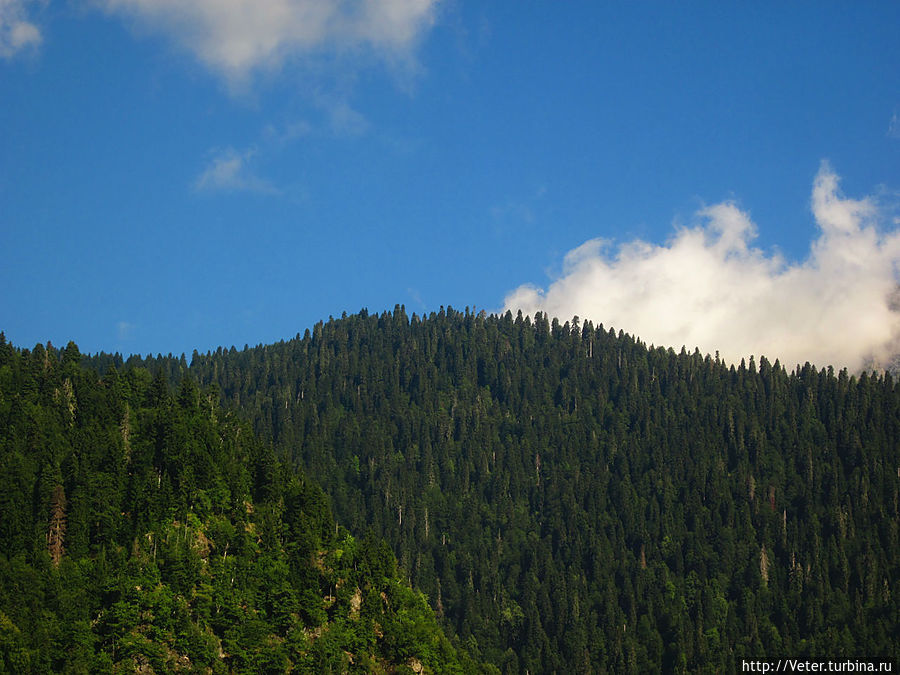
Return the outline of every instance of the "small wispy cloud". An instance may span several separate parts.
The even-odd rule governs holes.
[[[214,192],[218,191],[233,192],[241,191],[269,195],[281,194],[279,190],[269,182],[255,175],[249,165],[256,152],[255,148],[240,153],[232,147],[215,152],[207,166],[194,182],[194,189],[199,192]]]
[[[888,128],[887,135],[892,138],[900,139],[900,114],[895,110],[890,121]]]
[[[317,92],[311,95],[311,102],[320,115],[314,116],[312,123],[304,118],[281,124],[270,123],[264,126],[259,137],[259,145],[262,152],[279,151],[296,142],[312,138],[334,137],[341,138],[354,138],[365,135],[371,128],[371,124],[361,112],[353,108],[345,96]]]
[[[749,215],[729,201],[701,209],[696,226],[677,229],[672,239],[662,246],[638,240],[614,248],[610,242],[594,238],[566,255],[562,274],[545,289],[523,285],[506,296],[505,307],[531,314],[539,310],[564,320],[577,316],[630,332],[650,343],[677,348],[697,346],[707,354],[717,350],[727,361],[735,362],[750,355],[778,358],[789,367],[809,361],[820,366],[831,364],[856,370],[873,363],[888,364],[900,351],[900,313],[898,309],[898,271],[900,267],[900,230],[880,231],[879,225],[896,226],[872,198],[857,200],[843,197],[838,188],[839,178],[825,162],[813,182],[811,208],[821,234],[811,243],[807,258],[795,264],[751,246],[757,230]]]
[[[42,35],[40,29],[29,18],[26,6],[29,0],[0,0],[0,58],[9,59],[26,50],[38,47],[42,42]]]
[[[509,200],[501,204],[495,205],[490,208],[491,217],[496,221],[506,221],[510,219],[530,224],[534,223],[535,219],[535,215],[532,207],[530,204],[514,200]]]
[[[427,306],[422,297],[418,289],[411,287],[407,288],[407,292],[416,305],[424,314],[427,310]]]
[[[370,50],[387,61],[402,59],[411,52],[418,40],[434,23],[437,0],[369,0],[365,2],[307,0],[131,0],[94,0],[109,13],[130,16],[141,26],[167,35],[195,55],[202,63],[221,74],[232,83],[242,81],[255,70],[277,68],[289,60],[320,53],[338,54],[361,48]]]
[[[524,225],[533,225],[538,219],[539,203],[546,194],[547,188],[542,185],[525,197],[510,198],[489,208],[489,212],[497,233]]]
[[[332,133],[340,137],[355,137],[364,135],[370,129],[370,124],[363,114],[351,107],[347,101],[342,99],[334,100],[330,99],[319,103],[328,116]]]
[[[116,330],[118,341],[126,341],[131,339],[134,333],[135,325],[130,322],[122,320],[116,324]]]
[[[305,120],[300,119],[282,125],[268,124],[263,128],[262,135],[263,140],[268,144],[277,148],[283,147],[303,138],[310,136],[314,130],[313,126]]]

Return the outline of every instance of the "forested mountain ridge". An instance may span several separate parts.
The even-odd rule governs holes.
[[[335,525],[322,489],[278,459],[271,445],[256,439],[247,423],[220,409],[216,393],[202,390],[187,376],[173,392],[161,371],[155,378],[145,368],[108,369],[102,377],[79,363],[82,357],[73,343],[61,351],[39,345],[30,351],[14,349],[0,333],[0,673],[195,673],[497,672],[479,665],[444,636],[424,598],[399,577],[394,556],[383,540],[356,538]]]
[[[648,347],[637,339],[593,324],[446,310],[420,318],[397,307],[393,313],[351,315],[321,323],[295,339],[266,346],[194,355],[189,366],[183,359],[134,359],[178,379],[188,370],[203,386],[217,386],[223,400],[319,480],[332,501],[336,519],[354,533],[373,530],[388,540],[414,585],[472,651],[509,672],[731,671],[745,658],[898,656],[900,586],[900,391],[890,374],[850,374],[805,365],[790,372],[762,358],[734,367],[702,354]],[[117,362],[116,357],[101,354],[92,361],[102,368]]]

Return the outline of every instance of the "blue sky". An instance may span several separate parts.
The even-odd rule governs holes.
[[[793,325],[780,342],[737,342],[720,324],[732,323],[707,295],[682,308],[690,326],[673,334],[621,307],[655,307],[653,274],[670,263],[681,289],[718,288],[723,303],[778,304],[787,292],[814,306],[819,324],[847,321],[863,305],[866,337],[851,347],[812,352],[818,360],[848,363],[893,352],[899,328],[884,289],[896,286],[896,209],[900,169],[900,3],[481,2],[416,0],[326,3],[303,0],[70,0],[2,0],[0,6],[0,327],[17,346],[74,341],[86,352],[186,353],[287,339],[331,315],[390,309],[398,303],[419,314],[447,305],[495,310],[514,306],[611,323],[657,343],[745,353],[803,354],[824,338]],[[852,268],[821,253],[835,208],[853,220],[854,242],[869,239]],[[692,231],[703,240],[692,259],[677,242]],[[711,262],[713,250],[724,268],[690,276]],[[721,314],[722,321],[697,334],[707,317]],[[822,187],[819,213],[812,209],[815,185]],[[737,233],[735,246],[724,246],[725,232]],[[798,313],[783,306],[778,321]]]

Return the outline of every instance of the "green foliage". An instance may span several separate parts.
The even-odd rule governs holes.
[[[900,392],[890,374],[855,375],[799,364],[792,372],[761,357],[735,367],[701,354],[650,347],[630,336],[587,323],[442,310],[422,319],[397,307],[393,313],[353,315],[319,324],[302,336],[272,345],[194,355],[189,372],[204,386],[214,385],[227,407],[251,421],[256,432],[318,480],[331,500],[336,520],[355,534],[370,532],[388,542],[398,562],[461,645],[508,672],[730,671],[745,657],[899,657],[896,636],[900,631]],[[184,366],[175,358],[140,361],[180,383]],[[11,468],[7,481],[12,495],[32,469],[26,464]],[[327,667],[337,671],[348,667],[334,651]],[[399,656],[406,653],[403,639],[389,644]],[[266,478],[253,476],[254,489],[265,491]],[[300,543],[307,553],[318,544]]]
[[[400,582],[389,546],[373,539],[360,544],[334,524],[327,499],[316,485],[284,462],[243,423],[218,409],[215,397],[183,375],[174,395],[161,368],[155,376],[140,367],[109,368],[102,377],[79,365],[80,355],[72,343],[61,354],[50,346],[14,351],[0,342],[0,673],[176,672],[235,673],[336,672],[398,672],[415,660],[429,672],[482,672],[483,668],[446,639],[424,599]]]

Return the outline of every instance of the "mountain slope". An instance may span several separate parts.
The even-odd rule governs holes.
[[[649,347],[627,335],[591,325],[447,310],[420,319],[397,307],[392,314],[344,316],[280,344],[194,355],[189,372],[205,385],[215,385],[229,405],[322,482],[339,522],[355,533],[372,529],[389,542],[413,584],[471,650],[509,672],[732,670],[744,659],[776,655],[833,657],[898,656],[900,551],[900,393],[890,375],[836,373],[806,365],[791,372],[762,358],[733,368],[710,356]],[[182,360],[152,359],[176,380],[188,366]]]
[[[108,370],[103,377],[79,365],[80,355],[73,344],[61,352],[38,345],[33,351],[12,349],[0,335],[0,672],[273,672],[481,672],[482,668],[445,638],[424,599],[399,578],[395,558],[385,544],[374,539],[358,540],[334,525],[324,493],[301,473],[291,470],[234,415],[220,410],[213,394],[199,390],[188,377],[174,393],[162,375],[154,379],[146,369]]]

